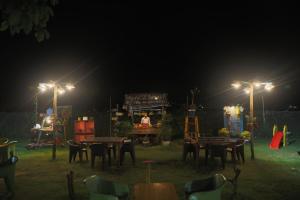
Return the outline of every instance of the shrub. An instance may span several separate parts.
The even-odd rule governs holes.
[[[220,128],[218,132],[219,136],[228,137],[230,133],[228,129],[226,128],[221,128],[221,130]]]

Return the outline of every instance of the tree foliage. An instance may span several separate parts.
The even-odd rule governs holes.
[[[12,35],[23,33],[27,35],[32,32],[33,32],[36,39],[40,42],[44,40],[49,38],[49,33],[47,30],[47,24],[49,20],[53,15],[53,7],[58,4],[58,0],[0,0],[1,21],[0,27],[0,31],[5,31],[9,30]]]

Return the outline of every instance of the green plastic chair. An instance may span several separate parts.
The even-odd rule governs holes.
[[[114,182],[103,179],[98,176],[94,175],[84,179],[84,182],[90,194],[90,199],[94,198],[98,194],[104,195],[103,200],[104,198],[108,200],[112,199],[112,197],[115,197],[115,199],[123,200],[128,199],[129,193],[129,189],[128,185]]]
[[[7,191],[13,195],[14,194],[14,190],[15,174],[15,167],[18,160],[19,159],[15,156],[11,156],[7,161],[0,163],[0,178],[2,178],[4,179],[7,190]]]
[[[186,183],[184,189],[185,189],[185,193],[188,200],[221,200],[221,193],[224,186],[226,182],[226,178],[221,174],[215,174],[214,176],[201,180],[196,180]]]
[[[100,194],[94,193],[90,193],[90,197],[89,200],[118,200],[118,197],[111,195]]]

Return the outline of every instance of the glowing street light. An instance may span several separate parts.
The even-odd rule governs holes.
[[[71,91],[72,90],[76,87],[75,86],[69,83],[67,84],[65,85],[67,86],[65,86],[67,90]]]
[[[48,90],[53,90],[54,93],[53,98],[53,104],[54,118],[58,117],[57,116],[57,98],[58,94],[61,95],[63,95],[66,91],[66,90],[70,91],[74,89],[75,87],[74,85],[69,83],[65,84],[64,83],[65,87],[64,87],[58,83],[51,81],[48,83],[39,83],[38,89],[43,93],[47,91]]]
[[[241,83],[239,82],[234,82],[236,83],[232,83],[232,86],[236,89],[240,88],[241,87]]]
[[[253,136],[254,110],[253,105],[254,107],[254,102],[253,98],[254,94],[254,88],[259,88],[264,85],[264,89],[268,91],[271,91],[274,87],[274,85],[270,82],[257,82],[259,81],[252,82],[240,81],[232,84],[232,86],[236,89],[240,88],[243,84],[245,86],[244,91],[247,94],[249,94],[250,100],[250,105],[249,122],[248,122],[250,126],[249,126],[251,134],[250,136],[251,152],[251,159],[254,159],[254,151]]]
[[[53,119],[52,124],[53,122],[53,128],[56,124],[57,114],[57,100],[58,94],[61,95],[65,93],[67,89],[69,91],[74,90],[75,86],[69,83],[67,84],[63,84],[66,86],[64,87],[63,87],[58,83],[52,81],[48,83],[39,83],[38,89],[42,92],[44,92],[48,90],[53,90]],[[52,152],[52,159],[55,160],[56,158],[56,148],[55,135],[54,137],[54,142]],[[48,120],[49,124],[50,123],[52,122]]]

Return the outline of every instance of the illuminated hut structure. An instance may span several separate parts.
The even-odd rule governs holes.
[[[154,139],[159,133],[159,128],[161,124],[162,117],[166,114],[166,108],[170,106],[167,97],[167,93],[134,93],[130,94],[125,94],[125,98],[123,108],[125,110],[128,112],[128,116],[131,117],[134,126],[133,130],[131,134],[135,137],[140,138],[140,137]],[[142,117],[146,115],[150,118],[149,126],[142,126],[141,121]]]

